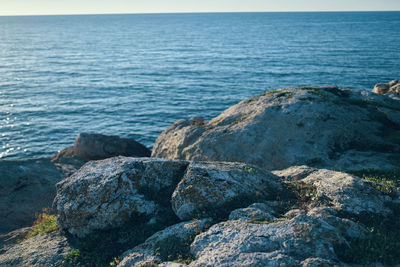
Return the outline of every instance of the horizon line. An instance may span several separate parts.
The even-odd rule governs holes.
[[[0,14],[0,17],[18,17],[39,16],[74,16],[97,15],[152,15],[175,14],[213,14],[236,13],[346,13],[357,12],[361,13],[376,12],[400,12],[400,10],[326,10],[316,11],[311,10],[309,11],[197,11],[199,12],[193,11],[188,11],[166,12],[149,12],[127,13],[66,13],[44,14],[25,14],[3,15]]]

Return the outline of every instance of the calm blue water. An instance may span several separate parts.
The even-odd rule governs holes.
[[[375,83],[400,78],[400,12],[378,13],[254,13],[125,15],[11,17],[0,17],[0,158],[19,158],[49,155],[72,144],[78,132],[95,132],[132,137],[150,147],[161,132],[177,119],[200,115],[208,119],[240,100],[272,88],[301,85],[328,84],[371,90]]]

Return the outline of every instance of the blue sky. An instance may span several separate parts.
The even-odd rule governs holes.
[[[92,14],[115,13],[158,13],[181,12],[218,12],[265,11],[362,11],[385,10],[400,10],[400,0],[139,0],[34,0],[0,0],[0,15],[28,15],[51,14]]]

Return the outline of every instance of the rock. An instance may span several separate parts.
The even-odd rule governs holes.
[[[283,170],[280,170],[272,171],[272,173],[278,176],[285,181],[301,180],[301,179],[305,178],[312,173],[316,172],[318,169],[310,167],[305,165],[300,165],[302,166],[293,166]]]
[[[181,220],[185,220],[200,217],[222,217],[228,215],[231,210],[253,203],[257,200],[276,200],[280,195],[285,193],[285,189],[278,181],[277,177],[270,173],[253,166],[241,163],[215,162],[192,162],[188,167],[184,177],[180,182],[173,193],[171,202],[174,212]]]
[[[15,160],[4,160],[0,161],[0,171],[1,175],[0,192],[0,233],[6,233],[19,228],[32,225],[35,218],[35,214],[42,212],[42,208],[50,207],[56,194],[55,184],[66,176],[50,159],[44,158],[37,159]]]
[[[141,157],[150,157],[151,151],[144,146],[132,139],[121,138],[117,136],[108,136],[99,134],[87,133],[82,133],[78,135],[78,136],[73,147],[73,154],[86,160],[98,160],[118,156]]]
[[[271,223],[252,223],[241,220],[222,222],[211,227],[208,231],[197,236],[191,246],[191,252],[196,259],[189,266],[301,266],[313,266],[312,263],[321,262],[319,263],[340,264],[334,250],[335,245],[347,242],[347,232],[356,232],[360,238],[365,235],[365,229],[359,227],[354,223],[347,220],[341,228],[327,222],[322,218],[316,218],[306,215],[299,215],[292,219]],[[336,218],[339,222],[343,219]]]
[[[393,80],[393,81],[386,83],[380,83],[376,84],[374,88],[373,87],[373,92],[379,94],[383,95],[388,94],[393,94],[399,96],[400,96],[400,81],[398,80]]]
[[[248,220],[255,221],[271,221],[275,219],[276,212],[273,208],[265,203],[255,203],[246,208],[237,209],[231,212],[229,216],[229,220],[243,220],[250,221]]]
[[[400,142],[398,138],[400,131],[400,102],[389,97],[375,94],[371,92],[328,86],[324,87],[305,87],[280,89],[247,99],[229,108],[209,122],[197,118],[186,120],[179,120],[159,136],[152,151],[152,157],[200,161],[218,161],[245,162],[270,170],[277,170],[296,165],[305,165],[342,170],[355,170],[369,168],[391,169],[398,165],[392,158],[398,158],[400,151]]]
[[[64,257],[72,250],[66,238],[57,232],[48,234],[35,236],[11,247],[4,253],[0,255],[0,266],[55,266],[58,264],[62,264]]]
[[[70,176],[86,162],[92,160],[99,160],[119,156],[144,157],[150,156],[151,152],[144,146],[132,139],[121,138],[117,136],[109,136],[100,134],[88,133],[80,133],[76,138],[74,146],[63,149],[53,156],[51,157],[52,161],[64,169],[64,172],[68,172],[68,170],[72,165],[72,171],[69,171]]]
[[[358,177],[342,172],[333,171],[324,169],[307,168],[306,166],[296,166],[280,171],[273,172],[280,176],[295,188],[299,187],[301,188],[303,184],[311,186],[310,190],[315,190],[316,201],[323,198],[325,204],[333,207],[338,210],[356,215],[377,214],[384,216],[390,215],[391,211],[385,203],[393,201],[390,197],[374,188],[371,183]]]
[[[169,261],[176,260],[180,257],[188,256],[189,248],[195,236],[204,230],[211,223],[211,219],[203,219],[201,220],[193,220],[188,222],[184,222],[168,227],[161,231],[156,233],[147,239],[143,244],[139,245],[133,249],[128,251],[123,254],[122,259],[118,267],[138,266],[152,263],[154,266],[163,263],[167,266],[174,266],[165,262]]]
[[[54,206],[60,215],[58,221],[61,228],[74,235],[83,236],[97,229],[105,229],[111,226],[116,227],[133,216],[140,215],[149,219],[157,217],[161,207],[172,207],[176,215],[182,220],[192,219],[197,216],[204,217],[215,216],[227,216],[233,209],[250,204],[257,200],[275,200],[289,192],[277,181],[278,177],[268,172],[246,164],[240,163],[210,162],[190,162],[149,158],[134,158],[118,157],[101,161],[89,162],[73,175],[57,184],[57,195],[54,202]]]
[[[57,195],[54,201],[54,206],[59,215],[58,222],[60,228],[80,237],[87,235],[95,230],[106,229],[112,227],[117,227],[129,220],[132,216],[143,216],[151,222],[157,220],[156,215],[165,207],[171,208],[169,200],[175,187],[181,179],[188,163],[179,161],[144,158],[135,158],[117,157],[105,160],[89,162],[73,175],[57,184]]]
[[[20,240],[23,240],[28,233],[34,229],[31,227],[27,227],[25,228],[18,229],[3,235],[0,235],[0,254],[4,253],[6,251],[11,247],[16,244],[20,242]]]

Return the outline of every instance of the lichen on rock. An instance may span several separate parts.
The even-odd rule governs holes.
[[[188,167],[184,177],[177,186],[172,196],[171,202],[176,215],[182,220],[200,217],[206,217],[211,216],[215,218],[222,218],[228,215],[234,209],[262,200],[275,200],[283,195],[287,194],[286,189],[278,182],[278,178],[269,172],[247,164],[239,163],[217,162],[192,162]]]
[[[76,173],[70,177],[57,184],[57,195],[54,201],[54,207],[59,212],[58,223],[60,228],[72,234],[82,237],[93,231],[121,225],[133,216],[143,216],[150,221],[158,219],[153,217],[164,207],[169,205],[168,199],[177,184],[180,180],[187,165],[187,162],[160,159],[115,157],[107,160],[89,162]]]

